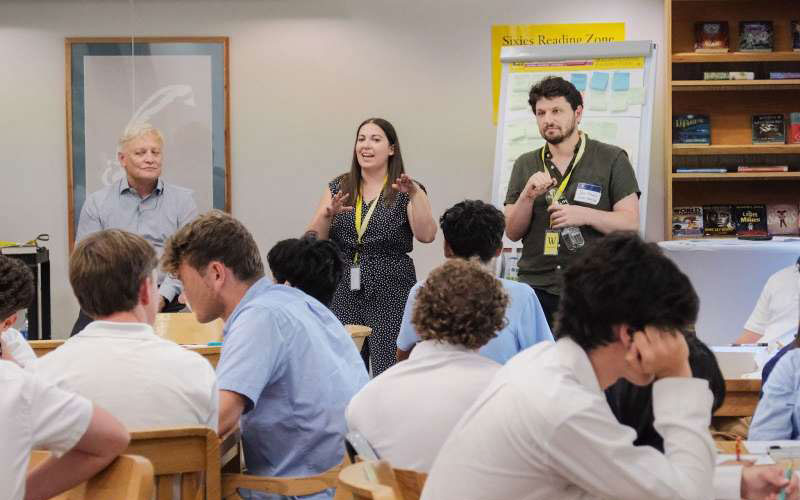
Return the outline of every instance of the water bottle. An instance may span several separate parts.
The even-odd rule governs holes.
[[[574,252],[584,246],[585,242],[579,227],[575,226],[569,226],[561,229],[561,238],[568,251]],[[556,196],[557,192],[555,188],[551,188],[546,195],[546,199],[548,206],[552,204]],[[565,196],[562,195],[558,200],[558,203],[566,205],[569,204]]]

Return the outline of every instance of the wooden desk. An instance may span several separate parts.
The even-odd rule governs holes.
[[[759,400],[759,396],[761,388],[761,380],[743,379],[737,379],[733,380],[726,380],[726,396],[722,406],[715,412],[714,416],[741,417],[746,417],[753,416]]]

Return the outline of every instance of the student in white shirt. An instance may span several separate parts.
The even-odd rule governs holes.
[[[8,361],[0,359],[0,447],[0,500],[31,500],[48,499],[84,481],[101,470],[128,446],[129,434],[115,418],[83,397],[56,388]],[[32,449],[44,449],[60,454],[44,462],[29,473],[27,468]]]
[[[796,330],[800,313],[798,306],[800,294],[800,258],[798,262],[780,270],[771,276],[767,281],[752,312],[745,325],[744,330],[736,342],[741,343],[772,342],[788,334],[793,334]]]
[[[779,466],[725,467],[723,485],[713,485],[716,452],[708,431],[711,415],[712,395],[705,380],[692,378],[686,341],[678,331],[695,321],[699,301],[688,278],[652,243],[644,243],[636,234],[616,232],[599,239],[583,251],[564,273],[556,344],[540,343],[510,359],[453,430],[434,463],[421,500],[545,499],[612,498],[617,500],[738,498],[765,499],[789,484]],[[654,426],[664,439],[664,455],[650,446],[634,446],[635,431],[618,423],[606,401],[603,390],[622,377],[640,386],[653,381]]]
[[[70,282],[81,308],[95,320],[56,350],[37,360],[32,367],[46,380],[53,381],[63,388],[76,392],[105,407],[132,430],[160,427],[203,426],[216,430],[218,425],[218,391],[215,373],[209,362],[198,354],[157,336],[152,327],[159,305],[156,271],[156,253],[143,237],[112,228],[94,233],[79,242],[70,258],[69,267]]]
[[[417,294],[412,321],[422,340],[412,351],[408,360],[390,368],[367,384],[350,402],[346,415],[349,429],[363,435],[381,458],[389,460],[393,466],[427,472],[450,431],[489,383],[501,365],[479,354],[478,350],[491,340],[504,325],[505,312],[509,299],[500,282],[478,263],[460,259],[451,259],[431,273]]]
[[[20,332],[12,327],[17,321],[19,311],[28,307],[32,302],[36,293],[33,275],[27,265],[20,260],[0,255],[0,349],[15,362],[24,367],[36,359],[34,352]]]

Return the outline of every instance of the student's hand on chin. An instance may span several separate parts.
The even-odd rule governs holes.
[[[656,379],[671,377],[692,377],[691,370],[688,360],[688,346],[684,337],[680,332],[667,331],[651,326],[646,326],[643,331],[637,331],[632,334],[632,343],[637,349],[643,373],[653,373]]]
[[[800,496],[798,492],[798,478],[797,473],[793,475],[791,482],[785,478],[785,469],[779,465],[764,465],[760,466],[746,466],[742,467],[741,494],[742,498],[748,500],[776,500],[782,489],[786,487],[786,499],[797,500]]]

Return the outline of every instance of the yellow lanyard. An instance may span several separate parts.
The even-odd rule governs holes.
[[[568,184],[572,174],[576,168],[585,151],[586,138],[584,134],[581,134],[581,142],[577,153],[572,162],[572,168],[569,169],[569,173],[564,177],[553,199],[553,202],[558,201],[561,197]],[[543,164],[543,169],[547,167],[545,159],[545,148],[543,145],[541,152],[541,156]]]
[[[363,238],[380,197],[386,185],[388,178],[385,178],[379,193],[369,205],[367,213],[362,223],[362,208],[363,200],[360,187],[359,189],[355,209],[355,227],[357,235],[357,242],[359,246],[361,245]],[[357,250],[354,256],[354,264],[358,264],[359,257],[359,253]]]

